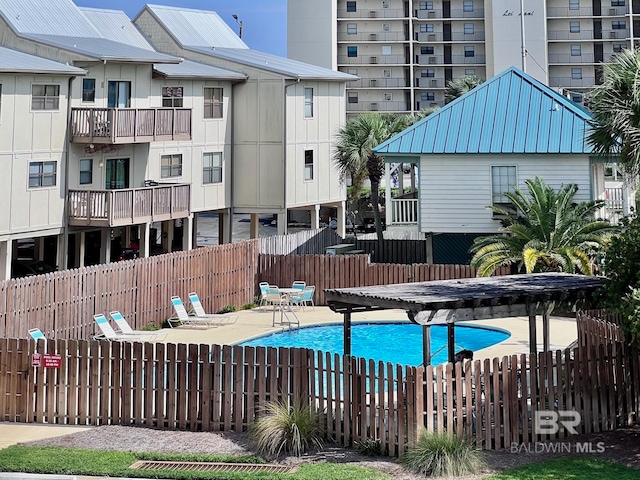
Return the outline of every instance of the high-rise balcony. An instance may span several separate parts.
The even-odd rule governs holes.
[[[160,141],[185,140],[191,140],[191,123],[192,111],[188,108],[144,108],[140,109],[128,108],[72,108],[71,129],[71,142],[78,143],[127,144]]]
[[[404,42],[408,41],[407,35],[402,31],[395,31],[381,32],[375,31],[377,32],[358,32],[353,34],[345,32],[338,32],[338,42]]]
[[[591,6],[585,7],[581,7],[577,9],[571,9],[567,7],[547,7],[547,18],[567,18],[590,17],[623,16],[628,14],[628,7],[624,6],[612,7],[614,6],[608,7],[603,5],[600,10],[599,14],[594,14],[594,10]]]
[[[582,64],[608,62],[612,59],[613,54],[609,53],[602,54],[602,59],[596,60],[594,53],[582,53],[581,55],[561,54],[549,53],[549,64]]]
[[[405,55],[399,54],[385,55],[379,54],[381,55],[367,55],[352,57],[341,55],[338,56],[338,64],[346,65],[371,64],[369,65],[384,64],[388,65],[393,64],[405,65],[409,63]]]
[[[592,30],[583,30],[575,32],[571,32],[570,30],[548,30],[548,41],[565,40],[575,41],[582,40],[588,40],[601,39],[605,40],[614,39],[628,39],[630,33],[629,29],[614,29],[610,30],[603,30],[599,32],[595,32]]]
[[[415,40],[421,42],[436,42],[449,41],[458,42],[456,41],[465,42],[477,42],[485,40],[485,31],[475,31],[474,33],[454,32],[446,34],[442,32],[415,32]]]
[[[367,18],[370,19],[381,18],[385,19],[398,18],[403,18],[407,17],[408,13],[405,13],[405,9],[383,8],[377,8],[373,9],[369,8],[358,8],[357,11],[351,12],[345,11],[347,10],[343,8],[337,10],[337,19],[363,19]]]
[[[80,226],[113,227],[131,225],[188,217],[190,213],[190,184],[161,184],[151,187],[110,190],[68,190],[69,225]]]
[[[445,60],[445,56],[441,55],[418,55],[416,59],[418,64],[422,66],[427,65],[436,65],[477,64],[486,64],[486,59],[484,54],[477,53],[473,56],[468,56],[461,54],[448,56]]]
[[[424,10],[414,10],[414,17],[420,19],[444,19],[448,20],[459,19],[480,19],[484,18],[484,9],[479,8],[475,8],[471,11],[467,11],[463,9],[450,9],[450,10],[445,17],[445,13],[442,9]]]

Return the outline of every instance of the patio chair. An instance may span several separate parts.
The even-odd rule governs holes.
[[[304,281],[294,281],[291,288],[303,290],[306,288],[306,282]]]
[[[314,303],[313,298],[315,291],[315,286],[309,286],[304,289],[299,296],[296,296],[291,299],[292,304],[300,307],[304,310],[309,304],[311,305],[313,310],[315,310],[315,306]]]
[[[177,315],[177,318],[169,318],[167,321],[172,328],[174,323],[175,323],[187,326],[196,326],[215,327],[219,326],[222,320],[220,315],[215,316],[211,315],[204,317],[198,317],[194,315],[189,315],[180,296],[172,296],[171,299],[172,304]]]
[[[280,311],[280,324],[287,323],[290,327],[293,322],[299,326],[299,320],[292,308],[291,298],[288,294],[281,293],[278,287],[273,285],[270,285],[267,290],[266,303],[272,306],[273,310],[272,321],[272,326],[275,326],[275,320],[276,312]],[[295,319],[295,321],[291,320],[287,312],[291,313]]]
[[[166,332],[152,331],[145,332],[133,330],[127,321],[122,314],[118,311],[113,311],[109,313],[111,318],[116,324],[118,331],[115,332],[118,334],[143,336],[150,337],[156,340],[163,340],[166,336]]]
[[[261,297],[260,298],[259,307],[263,307],[266,306],[266,298],[267,290],[269,286],[269,282],[260,282],[259,285]]]
[[[37,341],[40,340],[46,341],[46,338],[39,328],[33,328],[28,330],[28,332],[31,338]]]
[[[101,333],[94,335],[92,339],[98,340],[107,339],[105,340],[128,341],[149,341],[153,340],[153,335],[132,335],[120,333],[116,333],[105,316],[104,314],[95,314],[93,317],[96,323],[100,329]]]
[[[221,324],[226,324],[235,323],[239,316],[237,313],[211,314],[206,313],[196,292],[190,292],[188,295],[191,304],[195,312],[196,317],[201,318],[219,318]]]

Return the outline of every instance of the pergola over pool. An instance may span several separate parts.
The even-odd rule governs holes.
[[[366,287],[334,289],[325,289],[325,297],[331,310],[344,315],[344,355],[351,355],[351,314],[355,312],[390,309],[404,309],[411,321],[423,326],[423,361],[425,366],[431,363],[430,340],[430,325],[443,324],[448,325],[448,361],[453,362],[455,353],[454,323],[461,321],[478,320],[523,316],[529,316],[529,332],[530,352],[535,353],[537,349],[536,338],[536,315],[543,315],[543,342],[545,351],[549,350],[549,316],[555,311],[567,312],[591,306],[597,302],[602,286],[602,279],[597,277],[562,273],[539,273],[488,277],[382,285]]]

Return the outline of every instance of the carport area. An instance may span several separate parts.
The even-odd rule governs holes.
[[[343,314],[344,334],[344,355],[351,355],[351,313],[373,310],[404,309],[411,321],[422,326],[423,338],[423,366],[431,365],[430,326],[446,324],[448,361],[453,362],[455,354],[455,334],[454,325],[458,322],[524,316],[529,317],[529,345],[531,353],[536,353],[536,316],[542,315],[543,350],[548,351],[550,346],[549,316],[553,314],[573,312],[578,309],[596,307],[602,286],[602,278],[562,273],[540,273],[476,278],[383,285],[365,287],[324,290],[328,305],[334,312]]]

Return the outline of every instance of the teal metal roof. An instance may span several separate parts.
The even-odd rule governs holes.
[[[375,152],[383,156],[434,154],[589,154],[593,151],[586,139],[591,114],[557,92],[546,86],[515,67],[510,68],[484,83],[375,148]]]

